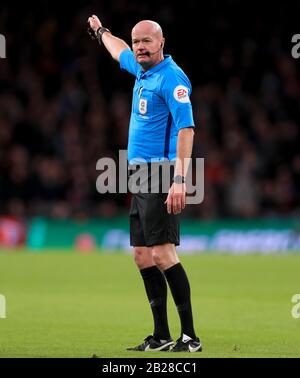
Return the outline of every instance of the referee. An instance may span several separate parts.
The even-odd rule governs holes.
[[[184,158],[191,158],[194,130],[194,123],[190,99],[191,87],[189,79],[173,60],[171,56],[163,54],[165,40],[160,26],[155,22],[147,20],[139,22],[132,30],[132,49],[122,40],[113,35],[108,29],[103,27],[98,17],[94,15],[88,18],[90,30],[105,47],[114,59],[120,63],[121,69],[127,71],[136,77],[133,91],[132,108],[129,130],[128,151],[129,166],[140,163],[141,170],[147,172],[147,183],[152,180],[148,168],[162,162],[173,166],[169,162],[175,158],[176,162],[172,174],[172,183],[167,194],[160,190],[156,193],[133,193],[130,214],[130,241],[134,251],[135,262],[140,271],[152,311],[155,331],[140,344],[127,350],[142,351],[196,352],[202,350],[202,345],[194,330],[191,302],[190,285],[185,271],[176,253],[176,247],[179,243],[179,213],[185,208],[186,189],[185,178],[188,167],[184,165]],[[181,335],[175,344],[170,335],[167,314],[167,282],[170,289],[179,314],[181,325]]]

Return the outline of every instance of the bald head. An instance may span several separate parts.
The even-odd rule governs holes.
[[[164,59],[163,53],[164,39],[162,29],[160,25],[156,22],[149,20],[144,20],[139,22],[133,27],[132,32],[132,46],[135,57],[138,63],[146,70],[157,64]]]
[[[136,34],[137,33],[142,33],[152,35],[158,38],[163,38],[163,34],[161,26],[156,22],[155,21],[147,20],[142,20],[135,25],[132,30],[132,35]]]

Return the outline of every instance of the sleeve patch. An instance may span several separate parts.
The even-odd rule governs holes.
[[[190,101],[188,90],[188,88],[187,87],[182,85],[177,85],[173,92],[173,97],[174,95],[175,100],[181,103],[189,103]]]

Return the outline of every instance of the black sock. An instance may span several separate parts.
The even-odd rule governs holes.
[[[163,340],[168,339],[170,335],[167,317],[167,286],[165,278],[162,272],[155,266],[154,266],[140,270],[144,283],[147,295],[152,311],[154,322],[154,330],[153,337],[157,340]]]
[[[167,280],[177,308],[180,317],[181,325],[181,332],[185,334],[194,339],[196,338],[193,324],[193,320],[191,303],[190,288],[188,278],[183,267],[180,262],[170,268],[164,271]]]

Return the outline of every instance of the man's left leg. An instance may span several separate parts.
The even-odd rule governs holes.
[[[185,271],[181,263],[180,262],[176,252],[175,245],[169,243],[167,244],[152,246],[152,256],[155,263],[164,273],[169,285],[175,304],[176,304],[181,324],[181,336],[177,341],[177,345],[171,350],[176,351],[183,351],[194,352],[203,350],[201,344],[195,333],[193,319],[191,301],[191,293],[189,281]]]

